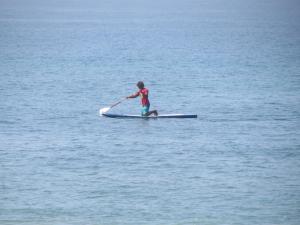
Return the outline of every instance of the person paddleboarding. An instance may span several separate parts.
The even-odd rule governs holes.
[[[138,89],[139,87],[139,91],[134,94],[131,95],[125,98],[129,99],[131,98],[135,98],[139,96],[141,97],[142,112],[141,110],[142,117],[143,116],[149,116],[153,114],[156,116],[158,116],[158,114],[157,110],[154,110],[150,111],[150,102],[148,98],[149,92],[149,90],[147,89],[142,81],[139,81],[137,84]]]

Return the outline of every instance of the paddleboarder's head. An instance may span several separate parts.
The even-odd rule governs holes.
[[[137,84],[137,86],[139,89],[143,89],[144,87],[144,83],[141,81],[140,80]]]

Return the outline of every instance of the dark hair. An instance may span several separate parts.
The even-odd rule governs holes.
[[[140,80],[137,84],[137,86],[139,89],[143,89],[144,87],[144,83],[141,81]]]

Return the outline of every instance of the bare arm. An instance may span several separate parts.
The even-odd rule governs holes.
[[[135,98],[139,96],[139,92],[136,93],[131,95],[125,98],[128,98],[126,99],[131,98]]]

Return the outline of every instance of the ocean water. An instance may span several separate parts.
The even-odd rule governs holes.
[[[160,1],[134,0],[82,0],[42,1],[0,0],[0,225],[235,225],[300,225],[300,45],[299,2],[290,0],[226,0],[164,0]],[[150,91],[151,107],[162,113],[198,113],[198,119],[140,120],[103,118],[98,115],[98,111],[135,92],[135,83],[142,79]],[[136,114],[140,112],[139,99],[131,99],[112,109],[110,112]]]

